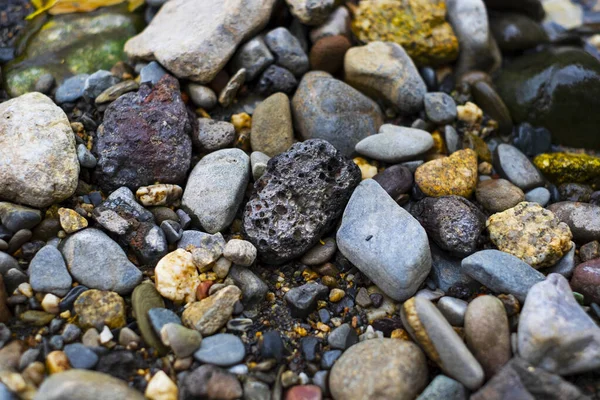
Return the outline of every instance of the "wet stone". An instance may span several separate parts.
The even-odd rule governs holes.
[[[217,334],[203,339],[200,347],[194,354],[194,358],[199,361],[205,363],[220,366],[229,366],[237,364],[243,360],[246,354],[245,348],[241,340],[237,336],[230,334]]]
[[[299,287],[293,288],[288,291],[285,296],[286,301],[291,310],[291,315],[296,318],[305,318],[317,307],[317,301],[325,299],[329,291],[329,289],[325,286],[312,281]]]
[[[494,153],[494,167],[502,177],[506,179],[523,190],[528,190],[539,186],[543,186],[544,182],[544,178],[529,159],[520,151],[516,147],[506,144],[499,144]]]

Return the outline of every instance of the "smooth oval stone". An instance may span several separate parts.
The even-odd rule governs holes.
[[[91,369],[97,364],[99,357],[94,351],[80,343],[73,343],[65,346],[64,351],[66,355],[69,360],[70,365],[74,368],[79,369]]]
[[[600,258],[596,258],[577,265],[574,271],[570,284],[573,290],[583,295],[585,303],[588,304],[592,302],[600,304]]]
[[[417,400],[467,400],[468,396],[468,390],[460,383],[444,375],[437,375],[430,383],[421,394],[417,398]]]
[[[497,250],[482,250],[462,260],[461,264],[462,270],[474,279],[486,286],[493,291],[497,293],[505,293],[512,294],[521,301],[525,301],[528,292],[534,284],[544,280],[544,275],[516,257],[510,254]]]
[[[600,115],[597,111],[600,100],[600,65],[594,57],[582,50],[574,48],[553,48],[537,53],[524,55],[505,67],[496,81],[497,90],[507,106],[515,122],[519,123],[526,121],[535,126],[543,126],[551,131],[554,143],[575,147],[598,148],[600,144],[600,136],[597,132],[597,128],[600,124]]]
[[[331,259],[337,250],[337,246],[334,238],[327,238],[321,242],[324,243],[318,243],[306,253],[302,257],[300,260],[303,264],[311,266],[314,265],[320,265],[325,263]]]
[[[493,213],[501,212],[513,207],[525,200],[525,195],[521,189],[504,179],[492,179],[478,182],[476,190],[476,199],[485,209]]]
[[[498,122],[499,130],[499,134],[506,135],[511,133],[513,125],[510,113],[503,101],[491,85],[484,81],[479,81],[471,86],[471,94],[472,94],[476,104],[491,118]]]
[[[438,364],[444,373],[460,382],[473,391],[481,386],[484,380],[484,373],[481,366],[452,327],[432,302],[422,297],[416,296],[405,302],[402,308],[401,316],[405,328],[417,343],[423,348],[430,358]]]
[[[427,152],[433,145],[433,138],[428,132],[418,129],[397,126],[389,124],[385,124],[380,129],[380,133],[363,139],[356,144],[355,151],[370,158],[391,163],[397,163],[415,158]]]
[[[163,326],[169,323],[181,324],[181,320],[177,314],[170,310],[163,307],[159,307],[148,310],[148,317],[156,335],[160,337],[160,333]]]
[[[466,301],[452,297],[446,296],[440,298],[436,305],[440,311],[452,326],[463,326],[464,322],[464,319],[468,304]]]
[[[199,361],[205,363],[220,366],[229,366],[234,365],[242,361],[246,355],[246,351],[243,343],[240,338],[234,335],[224,333],[222,334],[218,334],[204,338],[199,349],[194,354],[194,358]]]
[[[525,15],[517,13],[493,13],[490,17],[490,29],[500,49],[508,52],[528,49],[549,41],[548,37],[542,25]]]
[[[600,206],[585,203],[575,202],[560,202],[549,205],[548,209],[553,212],[560,221],[566,223],[569,227],[573,235],[574,241],[585,243],[596,240],[600,240]]]
[[[62,255],[56,247],[48,245],[38,251],[30,263],[28,271],[32,288],[36,291],[54,294],[61,297],[67,294],[72,285],[72,280]]]
[[[543,207],[547,205],[550,200],[551,195],[548,189],[542,187],[538,187],[529,191],[525,193],[525,200],[529,202],[535,202],[539,204]]]
[[[499,144],[494,151],[494,167],[501,176],[509,181],[523,190],[531,189],[544,184],[544,178],[534,165],[522,152],[512,145],[504,144]]]
[[[373,177],[373,180],[379,183],[382,187],[396,202],[401,195],[410,192],[413,184],[413,173],[410,169],[403,165],[394,165],[387,168]]]
[[[482,366],[488,379],[495,375],[511,358],[511,347],[509,323],[503,303],[497,297],[487,295],[476,298],[468,305],[465,316],[465,336],[467,345]]]
[[[154,331],[152,324],[148,315],[148,311],[152,309],[165,307],[164,301],[152,283],[144,283],[137,286],[134,290],[131,297],[133,313],[138,325],[142,337],[146,343],[160,354],[165,354],[169,351],[160,340],[158,336]]]
[[[41,213],[39,210],[27,207],[6,202],[0,202],[0,220],[3,226],[12,232],[16,232],[22,229],[30,229],[30,230],[41,222]]]

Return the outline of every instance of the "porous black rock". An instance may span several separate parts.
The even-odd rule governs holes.
[[[327,141],[319,139],[313,139],[300,143],[296,143],[287,151],[269,160],[266,172],[255,183],[253,193],[245,208],[243,222],[244,236],[257,247],[260,257],[265,263],[280,264],[303,254],[311,248],[334,224],[342,212],[354,189],[361,180],[360,170],[352,161],[346,158]]]

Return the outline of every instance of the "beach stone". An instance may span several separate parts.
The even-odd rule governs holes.
[[[432,360],[438,364],[444,373],[462,383],[469,389],[473,390],[481,386],[484,380],[484,373],[480,365],[438,309],[427,299],[418,296],[410,299],[404,303],[401,314],[402,320],[405,328],[411,336],[424,350]]]
[[[526,122],[522,122],[517,128],[516,134],[512,141],[515,147],[516,147],[529,157],[533,157],[543,153],[547,153],[551,151],[552,139],[551,134],[549,130],[543,127],[534,127],[530,124]]]
[[[573,242],[571,242],[571,250],[564,255],[556,264],[551,267],[545,268],[539,271],[548,276],[551,273],[557,273],[562,275],[566,277],[567,279],[571,277],[575,268],[575,258],[576,244]]]
[[[206,86],[192,83],[188,84],[188,91],[191,99],[193,103],[197,106],[206,110],[210,110],[214,108],[217,104],[217,97],[214,91],[210,88]]]
[[[96,97],[95,102],[97,105],[106,103],[114,101],[122,95],[129,92],[139,89],[139,83],[133,80],[127,80],[116,84],[110,87]]]
[[[238,239],[230,239],[225,246],[223,253],[223,256],[234,264],[242,266],[247,267],[253,264],[254,260],[256,259],[257,251],[253,244],[247,241]]]
[[[148,381],[148,384],[144,393],[146,397],[150,400],[173,400],[177,399],[179,391],[178,387],[164,371],[160,370]]]
[[[383,116],[377,104],[360,92],[345,83],[334,78],[328,73],[320,71],[312,71],[305,74],[292,100],[292,112],[296,131],[302,140],[315,138],[327,140],[345,155],[349,156],[353,153],[355,145],[362,139],[377,132],[383,121]]]
[[[144,396],[136,390],[130,387],[122,380],[101,372],[78,369],[74,369],[59,373],[54,374],[44,380],[33,400],[96,400],[100,398],[108,396],[114,400],[144,400]]]
[[[29,278],[29,282],[31,286],[36,292],[51,293],[61,297],[67,294],[71,287],[72,279],[68,271],[62,255],[58,249],[53,246],[47,245],[38,251],[30,263],[28,270]]]
[[[166,325],[171,323],[181,325],[181,321],[178,315],[172,311],[166,308],[162,307],[153,308],[148,311],[148,317],[151,325],[154,330],[156,335],[160,337],[162,328]]]
[[[103,92],[107,89],[119,82],[119,78],[111,74],[111,72],[104,70],[98,70],[92,74],[87,77],[84,84],[83,93],[83,97],[89,99],[94,99]]]
[[[352,24],[352,30],[360,42],[385,41],[394,42],[406,48],[409,55],[419,66],[447,64],[455,60],[458,55],[459,44],[452,28],[446,21],[446,2],[440,1],[426,2],[418,1],[402,3],[386,0],[362,0],[353,12],[354,16]]]
[[[417,400],[437,400],[441,399],[450,400],[467,400],[468,396],[467,389],[459,382],[444,375],[438,375],[433,379],[425,389],[417,398]]]
[[[417,168],[415,172],[415,182],[424,194],[431,197],[436,197],[454,195],[469,198],[477,186],[477,155],[472,149],[465,149],[456,152],[447,157],[429,161]]]
[[[191,253],[183,249],[178,249],[163,257],[157,264],[154,272],[155,274],[156,290],[164,297],[175,302],[184,302],[188,303],[194,301],[196,297],[196,288],[200,282],[195,264]]]
[[[264,174],[254,185],[254,191],[245,207],[243,221],[243,230],[245,238],[256,246],[260,259],[269,264],[280,264],[301,255],[310,249],[332,226],[341,213],[352,191],[360,179],[360,171],[352,161],[345,158],[330,144],[323,140],[315,139],[300,143],[296,143],[287,151],[271,159]],[[295,199],[302,199],[301,203]]]
[[[82,216],[74,210],[66,208],[59,208],[58,210],[59,218],[61,226],[66,233],[69,234],[82,230],[88,226],[88,221]]]
[[[166,307],[163,299],[152,283],[144,283],[137,286],[132,293],[131,300],[133,315],[136,320],[141,335],[147,345],[155,349],[161,355],[166,354],[168,350],[163,344],[160,339],[156,334],[153,329],[148,316],[148,311],[155,308]]]
[[[108,231],[116,234],[120,236],[136,230],[142,222],[153,222],[154,218],[152,213],[146,209],[136,201],[136,197],[130,189],[126,187],[121,187],[110,194],[106,200],[93,209],[92,215],[97,222]]]
[[[94,168],[97,164],[97,160],[95,156],[89,151],[85,145],[79,144],[77,147],[77,154],[78,160],[81,166],[85,168]]]
[[[104,189],[110,192],[124,185],[135,191],[138,187],[153,184],[157,182],[179,184],[184,182],[191,160],[192,143],[189,135],[192,129],[185,105],[180,94],[178,80],[166,74],[155,86],[142,85],[138,91],[125,94],[110,104],[106,110],[102,124],[98,129],[95,149],[98,156],[98,163],[94,173]]]
[[[565,183],[594,183],[600,173],[600,158],[591,156],[586,154],[564,153],[559,153],[540,154],[534,158],[533,162],[548,179],[558,185]]]
[[[329,289],[324,285],[314,282],[309,282],[305,284],[291,289],[285,294],[284,298],[291,312],[292,317],[297,318],[306,318],[310,313],[316,309],[317,303],[320,300],[324,300],[327,296]]]
[[[305,254],[300,260],[303,264],[311,266],[324,264],[330,260],[335,254],[337,250],[337,246],[334,238],[326,238],[318,243]]]
[[[363,46],[352,47],[346,53],[344,60],[344,69],[346,82],[372,98],[384,100],[404,114],[414,114],[423,109],[423,102],[427,92],[427,88],[414,63],[403,47],[396,43],[375,41]]]
[[[491,379],[479,390],[472,395],[470,399],[477,400],[498,400],[510,398],[563,400],[578,400],[586,397],[578,387],[560,378],[560,376],[549,373],[540,368],[536,368],[521,358],[515,356]]]
[[[252,81],[256,78],[271,64],[275,61],[275,58],[265,43],[264,39],[260,36],[256,36],[238,48],[230,63],[232,71],[236,71],[242,68],[246,70],[246,75],[247,81]]]
[[[346,53],[352,46],[352,44],[346,35],[337,35],[335,36],[326,36],[318,39],[311,48],[309,56],[310,65],[312,70],[318,70],[327,72],[331,74],[335,74],[343,68],[344,64],[344,58]]]
[[[475,252],[481,234],[485,228],[485,215],[474,205],[464,198],[459,196],[446,196],[437,198],[428,197],[418,202],[411,207],[411,213],[425,229],[429,237],[442,249],[447,251],[456,256],[466,256]]]
[[[237,46],[260,31],[268,23],[275,0],[234,0],[225,4],[219,0],[210,0],[202,3],[190,2],[186,0],[177,0],[166,2],[143,32],[125,43],[125,52],[131,59],[156,60],[179,78],[187,79],[203,84],[212,81],[234,53]],[[170,32],[169,40],[165,40],[164,32]],[[201,58],[204,62],[198,63]]]
[[[422,351],[413,343],[406,341],[384,338],[363,341],[349,348],[336,362],[330,374],[329,381],[329,387],[333,398],[337,400],[354,398],[403,399],[412,399],[426,386],[428,375],[426,359]]]
[[[424,95],[424,104],[426,115],[430,121],[438,125],[444,125],[453,122],[457,116],[456,104],[453,98],[447,94],[442,92],[429,92]]]
[[[161,329],[160,334],[163,344],[170,347],[178,358],[183,358],[191,356],[200,346],[202,338],[199,332],[185,327],[178,323],[166,323]]]
[[[246,355],[246,351],[243,343],[240,338],[234,335],[225,333],[220,333],[203,339],[199,349],[194,354],[194,358],[198,361],[219,366],[229,366],[234,365],[242,361]]]
[[[114,292],[96,290],[92,289],[84,292],[78,297],[74,304],[74,310],[78,317],[78,324],[82,329],[95,328],[100,331],[105,325],[112,329],[116,329],[125,326],[126,321],[125,310],[125,302],[121,296]]]
[[[533,286],[528,295],[520,315],[518,333],[518,345],[519,355],[534,366],[559,375],[571,375],[597,369],[600,365],[600,328],[578,304],[574,297],[567,281],[561,274],[550,274],[545,280]]]
[[[297,77],[302,76],[309,68],[309,60],[298,39],[292,35],[289,30],[283,27],[278,27],[268,32],[264,37],[264,41],[273,54],[275,59],[275,63],[291,72]]]
[[[600,240],[600,206],[586,203],[572,202],[560,202],[549,205],[548,209],[562,222],[566,223],[569,227],[575,241],[585,243],[595,240]]]
[[[380,127],[380,133],[365,138],[356,144],[355,151],[370,158],[393,164],[413,159],[421,156],[434,146],[433,137],[428,132],[418,129],[397,126],[389,124],[385,124]]]
[[[261,152],[271,157],[275,156],[287,150],[294,142],[294,135],[292,123],[292,117],[289,99],[285,93],[275,93],[260,103],[256,108],[252,116],[252,129],[250,139],[252,150]]]
[[[298,82],[292,73],[286,69],[275,65],[270,65],[261,75],[256,86],[256,92],[264,96],[269,96],[275,93],[280,92],[290,95],[292,94],[298,85]]]
[[[250,156],[251,167],[252,171],[253,179],[256,181],[263,175],[267,168],[267,164],[270,159],[270,157],[263,153],[255,151],[253,151]]]
[[[573,290],[583,295],[586,304],[593,302],[600,304],[600,258],[596,258],[579,264],[574,270],[570,284]]]
[[[493,13],[490,17],[490,29],[497,43],[500,50],[507,52],[530,49],[549,41],[548,36],[541,25],[526,15],[511,12],[509,13]]]
[[[544,275],[516,257],[510,254],[496,250],[482,250],[462,260],[461,264],[462,270],[470,276],[496,293],[513,294],[519,301],[523,302],[532,286],[537,283],[544,280]],[[500,264],[503,268],[497,268]]]
[[[513,207],[524,201],[526,197],[522,190],[505,179],[491,179],[483,181],[479,181],[475,193],[477,201],[487,210],[494,213],[501,212]]]
[[[212,335],[224,326],[230,318],[233,312],[234,304],[240,299],[241,291],[239,288],[233,285],[229,285],[210,296],[198,302],[192,303],[189,307],[185,309],[182,315],[182,321],[185,326],[197,330],[204,336]]]
[[[61,246],[61,252],[66,262],[69,271],[76,281],[93,289],[113,291],[122,294],[130,293],[140,282],[142,278],[142,273],[134,264],[130,262],[121,247],[100,230],[92,228],[87,228],[68,237]]]
[[[245,69],[240,69],[231,77],[219,94],[218,99],[219,104],[223,107],[229,107],[234,101],[236,97],[238,92],[244,84],[246,80],[246,73]]]
[[[182,194],[182,189],[179,185],[163,184],[157,184],[138,188],[136,192],[136,197],[143,206],[159,206],[172,205],[178,201]],[[177,218],[174,217],[170,219],[176,222]]]
[[[511,358],[511,349],[510,330],[508,318],[503,304],[497,297],[486,295],[484,296],[479,296],[469,303],[465,316],[465,337],[467,345],[475,357],[480,363],[488,379],[494,376]]]
[[[325,22],[334,8],[335,4],[335,0],[285,0],[290,9],[290,12],[304,24],[309,25],[319,25]]]
[[[404,194],[409,193],[413,185],[413,174],[405,165],[392,165],[373,177],[373,180],[379,183],[386,192],[396,201]]]
[[[146,65],[141,69],[140,74],[140,83],[148,82],[155,86],[160,80],[163,76],[167,74],[167,72],[160,64],[155,61],[152,61]]]
[[[193,144],[203,151],[208,152],[212,152],[231,146],[235,139],[235,127],[231,123],[224,121],[218,121],[207,118],[200,118],[197,120],[198,128],[197,134],[193,138]]]
[[[223,149],[214,152],[202,158],[189,175],[182,199],[182,208],[191,215],[195,223],[199,224],[209,233],[216,233],[221,231],[231,224],[240,205],[250,177],[250,159],[241,149]]]
[[[41,222],[42,218],[41,213],[39,210],[7,202],[0,202],[0,219],[2,226],[12,232],[16,232],[22,229],[32,229]]]
[[[0,171],[0,199],[35,207],[45,207],[64,200],[73,195],[77,186],[79,167],[75,146],[75,138],[66,114],[47,97],[39,93],[28,93],[0,104],[0,157],[3,161]]]
[[[64,350],[65,354],[69,360],[70,365],[74,368],[79,369],[93,369],[96,364],[97,364],[99,357],[94,351],[80,343],[73,343],[65,346]]]
[[[325,22],[319,26],[310,30],[310,39],[313,44],[316,44],[321,38],[341,35],[349,37],[350,35],[350,14],[347,8],[339,5],[329,16]]]
[[[540,204],[543,208],[550,202],[551,195],[548,189],[542,187],[538,187],[529,191],[525,193],[525,201],[530,202],[534,202]]]
[[[466,301],[449,296],[445,296],[438,300],[436,305],[440,311],[451,325],[460,327],[464,325],[464,319],[468,304]]]
[[[79,74],[66,79],[63,83],[59,85],[55,93],[55,99],[57,104],[69,103],[73,103],[83,96],[86,82],[89,77],[89,74]]]
[[[234,400],[242,398],[243,392],[242,386],[236,375],[212,365],[202,365],[184,377],[180,387],[181,394],[182,398],[194,398],[228,400]]]
[[[494,168],[501,176],[520,188],[525,191],[540,186],[544,186],[544,178],[529,159],[519,150],[514,146],[507,144],[499,144],[494,151]]]
[[[468,297],[469,293],[473,292],[479,288],[480,284],[474,280],[463,271],[461,265],[461,259],[453,257],[447,252],[442,250],[432,241],[430,241],[430,246],[432,258],[432,267],[429,276],[438,288],[447,293],[453,292],[454,293],[458,292],[463,293]]]
[[[502,251],[514,255],[535,268],[552,266],[565,254],[570,250],[572,235],[568,225],[558,219],[552,212],[535,203],[521,202],[516,206],[507,210],[493,215],[487,220],[486,225],[489,231],[491,241]]]
[[[558,188],[560,200],[565,201],[583,202],[586,203],[590,201],[593,191],[590,186],[576,183],[567,183],[565,184],[561,184]]]
[[[376,181],[368,179],[361,182],[354,192],[344,212],[341,225],[337,233],[336,241],[342,254],[385,293],[394,300],[403,301],[412,296],[431,270],[431,256],[426,232],[420,224],[394,201]]]

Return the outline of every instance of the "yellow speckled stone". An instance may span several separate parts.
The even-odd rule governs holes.
[[[60,208],[58,211],[61,226],[66,233],[70,234],[78,231],[87,227],[88,225],[88,221],[78,213],[72,209],[64,208]]]
[[[99,331],[106,325],[111,329],[115,329],[123,327],[126,323],[125,306],[124,300],[121,296],[114,292],[93,289],[84,292],[78,297],[74,304],[74,309],[79,318],[79,326],[84,329],[95,328]]]
[[[377,176],[378,171],[377,167],[369,163],[365,158],[359,157],[355,157],[353,160],[356,165],[358,166],[361,171],[361,176],[363,180],[366,179],[373,178],[376,174]]]
[[[387,41],[401,44],[417,65],[437,65],[452,62],[458,57],[459,43],[450,24],[445,20],[446,10],[445,0],[362,0],[357,7],[352,25],[352,30],[359,40],[366,43],[376,41]]]
[[[533,162],[548,179],[557,184],[568,183],[598,183],[600,180],[600,158],[591,156],[584,154],[560,153],[551,153],[549,154],[541,154],[534,158]]]
[[[455,152],[448,157],[432,160],[418,167],[415,173],[415,181],[424,194],[431,197],[438,197],[452,195],[462,196],[467,198],[471,196],[476,187],[478,170],[477,155],[472,149],[466,149]]]

